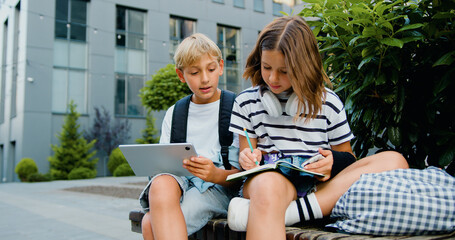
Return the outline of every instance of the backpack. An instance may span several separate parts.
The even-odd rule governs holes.
[[[219,142],[221,146],[221,155],[223,160],[223,164],[226,170],[231,169],[231,165],[228,160],[229,148],[233,141],[233,133],[229,131],[230,120],[231,116],[232,109],[236,94],[232,92],[225,90],[221,90],[220,102],[219,117],[218,121],[219,123],[218,128],[219,138]],[[189,105],[191,100],[192,94],[191,94],[177,101],[174,107],[173,114],[171,129],[170,143],[182,143],[186,142],[187,126],[188,113]]]

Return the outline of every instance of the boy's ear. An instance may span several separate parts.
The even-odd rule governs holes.
[[[175,69],[177,74],[179,78],[182,83],[186,83],[183,72],[179,69],[175,68],[177,69]]]
[[[222,58],[219,63],[220,70],[219,75],[220,76],[224,75],[223,74],[224,66],[224,62]]]

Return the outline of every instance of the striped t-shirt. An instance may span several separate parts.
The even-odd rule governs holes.
[[[294,116],[290,116],[285,113],[279,117],[273,117],[268,115],[264,108],[260,98],[259,87],[256,86],[246,89],[238,95],[234,103],[231,119],[230,131],[246,136],[242,128],[246,128],[249,138],[257,138],[257,148],[262,151],[270,153],[276,151],[280,152],[285,155],[298,155],[306,157],[312,156],[318,152],[318,148],[330,148],[331,145],[337,145],[349,141],[354,137],[348,124],[344,107],[342,102],[336,94],[331,90],[326,88],[327,94],[321,110],[317,117],[306,122],[304,118],[294,121]],[[280,100],[283,110],[286,100]]]

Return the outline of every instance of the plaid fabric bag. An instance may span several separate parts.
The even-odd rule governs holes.
[[[334,227],[344,232],[360,234],[381,235],[407,235],[440,234],[455,231],[455,179],[444,171],[434,167],[430,167],[424,170],[412,169],[401,169],[381,173],[367,174],[362,175],[337,202],[330,216],[339,219],[335,223],[327,225],[327,227]]]

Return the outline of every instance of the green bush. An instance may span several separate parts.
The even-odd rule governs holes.
[[[113,174],[116,169],[116,168],[122,164],[127,163],[127,162],[120,149],[118,148],[117,148],[113,150],[112,151],[109,157],[109,159],[107,165],[109,171]]]
[[[27,181],[28,178],[30,174],[36,173],[38,172],[38,168],[34,160],[30,158],[24,158],[16,165],[15,170],[15,171],[21,181],[23,182]]]
[[[188,87],[186,83],[182,83],[179,79],[177,74],[175,70],[175,64],[168,64],[168,65],[160,69],[153,75],[151,80],[147,81],[145,86],[140,90],[140,95],[143,105],[149,110],[153,110],[157,111],[161,110],[165,110],[174,104],[178,100],[183,97],[191,93],[191,91]]]
[[[37,172],[29,175],[27,181],[30,182],[40,182],[51,181],[52,179],[50,173],[43,174],[38,172]]]
[[[50,163],[50,173],[53,179],[65,180],[68,179],[68,174],[74,169],[83,167],[94,170],[96,176],[96,171],[95,169],[98,158],[95,158],[96,150],[92,150],[96,141],[96,139],[88,143],[79,130],[80,124],[77,123],[80,115],[76,110],[76,105],[72,100],[68,106],[68,112],[65,117],[61,132],[57,136],[60,144],[50,146],[55,155],[49,157],[48,160]]]
[[[409,0],[386,1],[382,0],[350,0],[342,1],[310,0],[308,6],[299,14],[307,18],[320,44],[320,50],[324,57],[324,66],[334,85],[338,95],[344,100],[349,123],[356,138],[353,141],[353,149],[357,156],[362,157],[368,154],[370,148],[400,151],[408,160],[411,166],[421,168],[425,166],[425,159],[430,165],[442,167],[447,166],[455,157],[455,122],[452,118],[455,114],[455,81],[453,81],[455,74],[455,1]]]
[[[126,176],[133,176],[135,175],[133,171],[128,163],[124,163],[120,165],[115,169],[115,170],[113,174],[115,177]]]
[[[69,180],[86,179],[95,178],[96,176],[96,170],[94,170],[84,167],[78,167],[80,168],[75,168],[69,172],[68,177]]]

